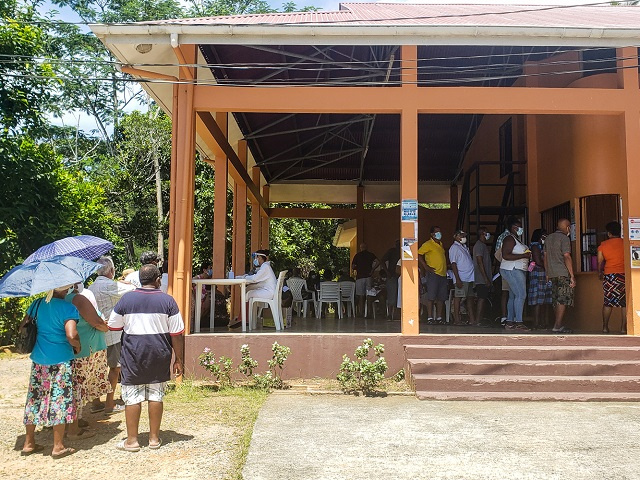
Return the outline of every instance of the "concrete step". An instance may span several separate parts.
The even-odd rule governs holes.
[[[414,374],[411,379],[416,391],[491,392],[618,392],[622,393],[632,392],[640,394],[640,376],[618,376],[614,377],[602,376],[533,376],[511,375],[442,375]]]
[[[416,345],[483,345],[522,346],[533,345],[550,346],[554,345],[563,346],[616,346],[621,347],[626,346],[640,348],[640,336],[618,335],[571,335],[531,334],[518,335],[508,334],[489,334],[485,335],[471,334],[448,335],[428,334],[423,334],[418,336],[408,337],[405,342],[405,346]]]
[[[561,347],[553,345],[520,346],[486,345],[405,345],[405,359],[454,359],[460,361],[465,359],[478,360],[508,360],[512,359],[531,360],[613,360],[631,361],[640,360],[640,350],[634,347],[617,347],[567,346]]]
[[[635,402],[640,401],[640,393],[630,392],[520,392],[479,392],[457,391],[443,391],[423,390],[416,392],[416,396],[421,400],[478,401],[547,401],[551,402],[560,401],[580,401],[584,402],[588,401],[601,402]]]
[[[544,360],[471,360],[459,361],[448,359],[409,359],[407,363],[411,374],[450,375],[498,375],[553,376],[631,376],[640,375],[640,361],[617,361],[595,360],[591,361],[569,360],[548,361]]]

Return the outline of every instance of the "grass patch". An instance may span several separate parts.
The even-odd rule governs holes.
[[[232,459],[232,468],[227,478],[231,480],[242,480],[242,470],[246,461],[254,425],[258,414],[268,395],[266,391],[248,387],[240,387],[219,389],[215,386],[205,385],[186,379],[179,385],[170,385],[170,391],[165,398],[165,402],[171,409],[205,412],[212,412],[212,417],[205,420],[209,422],[214,422],[232,429],[234,435]]]

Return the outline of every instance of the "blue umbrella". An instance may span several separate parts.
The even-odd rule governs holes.
[[[26,297],[71,284],[82,282],[102,266],[97,263],[77,257],[69,256],[57,256],[49,259],[16,266],[0,279],[0,297]]]
[[[43,260],[62,255],[78,257],[90,260],[96,259],[114,248],[112,243],[101,238],[89,235],[79,235],[81,236],[67,237],[50,243],[41,247],[27,258],[23,263],[28,264],[32,262]]]

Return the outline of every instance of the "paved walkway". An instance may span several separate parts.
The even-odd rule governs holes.
[[[260,413],[256,423],[246,464],[243,472],[244,480],[381,479],[469,479],[478,480],[529,479],[533,480],[556,479],[616,479],[640,479],[640,403],[460,402],[419,401],[412,397],[360,398],[338,395],[313,395],[277,393],[270,396]]]

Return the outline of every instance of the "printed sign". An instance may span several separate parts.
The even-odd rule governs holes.
[[[629,226],[629,239],[633,241],[640,241],[640,218],[636,217],[630,217],[628,222]]]
[[[411,250],[411,246],[415,243],[416,243],[416,239],[414,238],[403,238],[402,241],[402,260],[412,260],[414,259],[413,254]]]
[[[401,209],[401,220],[404,222],[417,222],[418,218],[418,200],[402,200]]]
[[[640,268],[640,246],[631,246],[631,267],[634,268]]]

